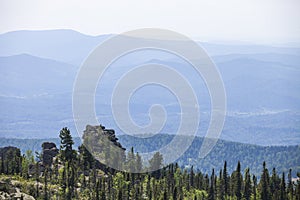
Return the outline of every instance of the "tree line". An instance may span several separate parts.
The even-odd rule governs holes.
[[[292,173],[293,177],[297,177],[296,172],[300,170],[300,145],[288,146],[259,146],[251,144],[245,144],[220,140],[219,140],[210,153],[203,159],[199,159],[199,147],[202,146],[203,138],[199,137],[195,137],[192,144],[188,150],[176,161],[180,167],[189,167],[193,165],[195,169],[198,169],[205,173],[211,174],[213,168],[218,169],[222,168],[225,160],[227,160],[227,168],[230,173],[236,169],[237,162],[241,161],[241,170],[244,172],[247,166],[251,169],[251,173],[256,175],[259,179],[263,167],[262,163],[265,161],[269,166],[275,167],[278,172],[284,172],[288,175],[289,167],[293,169]],[[141,138],[128,135],[119,135],[118,138],[120,143],[129,151],[133,145],[135,152],[154,152],[166,145],[173,139],[174,135],[166,134],[165,133],[145,138],[145,135]],[[57,138],[39,139],[22,139],[0,138],[1,143],[0,144],[1,147],[10,146],[15,146],[21,149],[21,153],[25,153],[26,150],[41,151],[43,142],[54,142],[59,148],[60,144],[60,140],[58,136]],[[81,145],[82,141],[79,137],[73,137],[74,145],[76,148]],[[182,136],[181,140],[185,141],[187,136]]]
[[[78,149],[74,149],[74,142],[69,129],[63,128],[60,132],[60,147],[57,155],[47,164],[43,163],[44,156],[37,152],[35,160],[32,152],[28,151],[22,156],[18,148],[12,147],[1,148],[0,152],[1,160],[0,166],[1,178],[6,177],[15,178],[21,181],[20,187],[22,191],[31,195],[37,199],[90,199],[94,200],[115,199],[150,199],[175,200],[186,199],[199,200],[203,199],[214,200],[224,200],[228,199],[247,200],[300,200],[300,173],[297,174],[298,179],[292,179],[292,169],[286,174],[283,172],[277,172],[274,167],[270,172],[265,162],[262,163],[263,168],[259,178],[252,173],[248,167],[242,172],[240,162],[237,162],[235,170],[231,173],[228,172],[227,162],[225,161],[221,169],[212,169],[211,173],[204,173],[192,166],[189,168],[182,168],[176,162],[163,167],[163,156],[158,152],[150,159],[148,166],[144,165],[139,154],[134,152],[134,148],[132,148],[124,155],[124,168],[129,170],[120,171],[112,169],[95,159],[85,146],[81,145]],[[140,173],[130,173],[132,168],[139,169],[143,169],[147,168],[150,172]],[[151,170],[161,168],[158,170]]]

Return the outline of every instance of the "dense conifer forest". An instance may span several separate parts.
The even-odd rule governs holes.
[[[227,161],[227,169],[230,174],[236,169],[237,162],[240,161],[242,171],[245,171],[247,167],[251,169],[251,173],[257,175],[255,176],[260,177],[263,167],[262,163],[265,161],[271,170],[274,166],[278,171],[288,173],[290,168],[293,169],[292,173],[293,177],[296,177],[296,172],[300,170],[300,145],[296,146],[263,146],[233,142],[222,140],[218,140],[217,144],[207,156],[203,159],[198,159],[199,150],[202,144],[203,138],[196,136],[192,144],[184,154],[176,161],[181,168],[189,168],[193,166],[195,170],[200,170],[201,172],[211,174],[213,168],[217,169],[221,169],[225,161]],[[168,144],[173,139],[174,135],[166,134],[158,134],[154,136],[146,138],[133,137],[129,135],[118,135],[119,142],[129,151],[133,146],[135,151],[139,153],[157,151],[162,147]],[[45,142],[50,142],[55,143],[58,148],[60,145],[60,138],[32,139],[0,138],[1,142],[0,147],[13,146],[20,148],[22,155],[28,150],[42,152],[42,144]],[[79,137],[73,137],[74,145],[72,146],[76,149],[83,143]],[[182,141],[186,136],[182,136]]]
[[[132,148],[124,151],[123,166],[124,171],[119,171],[105,165],[94,158],[84,145],[80,145],[78,149],[74,146],[74,141],[68,128],[64,128],[59,132],[60,143],[59,150],[53,142],[43,142],[42,151],[33,153],[30,149],[23,154],[18,147],[8,147],[0,148],[0,199],[85,199],[89,200],[108,199],[164,199],[193,199],[207,199],[212,200],[216,199],[271,200],[300,200],[300,173],[291,168],[287,173],[268,166],[267,162],[261,162],[262,169],[259,175],[254,175],[248,166],[244,166],[238,161],[233,171],[229,172],[226,160],[220,168],[212,168],[210,174],[192,167],[182,167],[177,162],[163,167],[163,156],[157,151],[147,164],[143,163],[139,154]],[[119,147],[123,149],[114,134],[105,135]],[[138,173],[130,173],[132,168],[150,172]],[[116,154],[110,154],[112,160]],[[161,169],[153,171],[151,169],[161,168]]]

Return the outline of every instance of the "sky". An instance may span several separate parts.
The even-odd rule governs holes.
[[[96,35],[118,33],[140,28],[161,28],[173,30],[185,35],[194,39],[206,41],[229,41],[273,44],[296,43],[300,43],[300,0],[211,0],[207,1],[197,0],[133,0],[108,0],[92,1],[72,0],[68,1],[54,0],[47,1],[37,0],[0,0],[0,33],[18,30],[72,29],[88,35]]]

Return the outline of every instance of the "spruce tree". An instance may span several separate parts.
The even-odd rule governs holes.
[[[195,177],[193,166],[192,166],[190,171],[189,180],[189,184],[193,189],[194,187],[194,175]]]
[[[242,181],[241,166],[239,161],[238,160],[237,170],[236,168],[235,175],[234,191],[234,193],[237,198],[237,200],[241,200],[242,196],[241,189],[242,191]]]
[[[250,200],[251,194],[251,181],[250,174],[249,170],[250,172],[249,168],[247,168],[245,173],[245,177],[244,192],[244,197],[246,200]]]
[[[5,166],[4,168],[5,164],[4,154],[2,151],[1,158],[1,172],[0,170],[1,174],[4,174],[5,170]]]
[[[210,180],[210,182],[209,194],[208,199],[211,200],[215,200],[215,184],[214,186],[215,180],[215,175],[214,170],[213,168]]]
[[[293,195],[294,197],[293,192],[294,194],[293,189],[292,174],[292,169],[289,169],[288,178],[288,186],[287,191],[288,189],[287,194],[288,192],[288,197],[289,199],[293,199]]]
[[[75,177],[75,167],[76,153],[73,149],[74,140],[73,142],[73,140],[69,129],[65,127],[60,132],[59,136],[61,140],[60,151],[61,158],[64,162],[64,167],[66,178],[66,198],[67,200],[71,199],[74,193]]]
[[[228,174],[227,169],[227,163],[225,160],[224,164],[223,173],[223,177],[224,191],[225,195],[229,195],[229,190],[228,192],[229,188]]]
[[[138,152],[137,151],[136,158],[136,172],[141,173],[143,168],[142,159]]]
[[[153,171],[152,174],[154,177],[159,178],[161,173],[160,168],[162,167],[163,159],[162,155],[158,152],[157,151],[149,161],[150,166],[150,170]]]
[[[285,174],[283,171],[282,175],[280,187],[280,200],[286,200],[287,199],[286,196],[286,187],[285,178]]]
[[[176,200],[178,198],[177,191],[177,187],[175,187],[173,193],[173,200]]]
[[[280,180],[276,172],[276,170],[277,169],[273,168],[272,173],[272,175],[270,179],[270,190],[272,197],[273,200],[277,200],[280,195]]]
[[[223,173],[222,168],[219,173],[218,187],[218,191],[217,195],[218,199],[223,200],[225,199],[224,186],[224,184]]]
[[[74,156],[74,152],[72,147],[74,143],[74,142],[71,135],[70,130],[65,127],[60,132],[59,136],[61,140],[60,150],[62,157],[62,159],[65,161],[69,161],[69,162],[73,160]]]
[[[267,167],[266,169],[266,164],[267,163],[263,162],[263,169],[260,182],[261,191],[260,189],[261,200],[270,200],[271,198],[269,186],[269,175]]]
[[[254,196],[253,200],[256,200],[257,192],[257,179],[255,175],[254,174],[252,179],[253,181],[253,198]]]

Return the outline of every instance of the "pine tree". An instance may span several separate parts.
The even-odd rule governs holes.
[[[219,173],[218,189],[218,191],[217,195],[218,199],[223,200],[225,199],[224,184],[223,173],[222,168]]]
[[[223,175],[224,190],[225,195],[229,195],[229,190],[228,192],[229,188],[228,174],[227,169],[227,163],[226,161],[224,162]]]
[[[1,174],[4,174],[5,170],[5,166],[4,168],[5,164],[4,154],[2,151],[1,158]]]
[[[67,200],[71,199],[74,193],[75,177],[75,169],[76,151],[74,151],[72,145],[73,147],[74,142],[71,135],[70,131],[65,126],[60,132],[59,136],[61,140],[60,150],[61,158],[64,162],[64,167],[66,178],[66,198]]]
[[[178,197],[177,191],[177,187],[175,187],[173,193],[173,200],[176,200]]]
[[[210,180],[209,196],[208,199],[211,200],[215,200],[215,183],[214,185],[215,181],[215,175],[214,170],[213,168]]]
[[[141,173],[143,168],[142,159],[138,152],[137,151],[136,158],[136,172]]]
[[[253,198],[254,196],[253,200],[256,200],[257,192],[257,179],[255,175],[254,174],[252,179],[253,181]]]
[[[193,189],[194,187],[194,175],[195,177],[193,166],[192,166],[190,171],[189,180],[189,184]]]
[[[67,180],[66,173],[66,169],[65,165],[62,169],[60,176],[59,174],[60,178],[60,181],[59,179],[60,183],[60,186],[62,190],[62,195],[65,196],[67,185],[67,183],[66,178]]]
[[[238,160],[237,170],[236,168],[235,175],[234,191],[234,193],[237,198],[237,200],[241,200],[242,196],[241,189],[242,191],[242,181],[241,166],[239,161]]]
[[[207,173],[204,177],[204,181],[203,186],[204,190],[209,191],[210,184],[209,183],[209,177]]]
[[[282,175],[280,187],[280,200],[286,200],[287,199],[286,196],[286,187],[285,178],[285,174],[283,171]]]
[[[277,200],[280,195],[279,190],[280,192],[280,180],[278,176],[277,175],[276,170],[277,169],[273,168],[272,173],[272,175],[270,179],[270,190],[272,197],[273,200]]]
[[[260,190],[261,196],[261,200],[270,200],[271,198],[269,184],[269,175],[267,167],[266,169],[266,164],[267,163],[263,162],[263,171],[261,177],[260,183],[261,191]]]
[[[127,165],[128,171],[134,173],[136,169],[136,167],[135,156],[133,147],[132,146],[129,152],[128,151],[127,160]]]
[[[249,170],[250,172],[249,168],[247,168],[245,173],[245,177],[244,192],[244,197],[246,200],[250,200],[251,194],[251,181],[250,174]]]
[[[288,189],[287,194],[288,192],[288,197],[289,199],[293,199],[293,195],[294,197],[293,193],[293,189],[292,174],[292,169],[289,169],[288,178],[288,186],[287,191]]]
[[[82,145],[78,147],[78,150],[80,154],[83,170],[82,168],[83,172],[84,171],[92,169],[94,166],[96,161],[95,160],[93,156],[83,144]]]
[[[167,190],[166,187],[162,187],[164,188],[163,196],[163,200],[168,200]]]
[[[160,170],[160,169],[162,166],[163,159],[162,155],[158,152],[157,151],[149,161],[150,166],[150,170],[153,171],[152,173],[154,177],[159,178],[161,173]]]
[[[74,142],[71,135],[70,131],[65,126],[60,132],[59,136],[61,140],[60,151],[62,156],[62,160],[67,161],[72,161],[74,157],[74,152],[72,147],[74,143]]]

